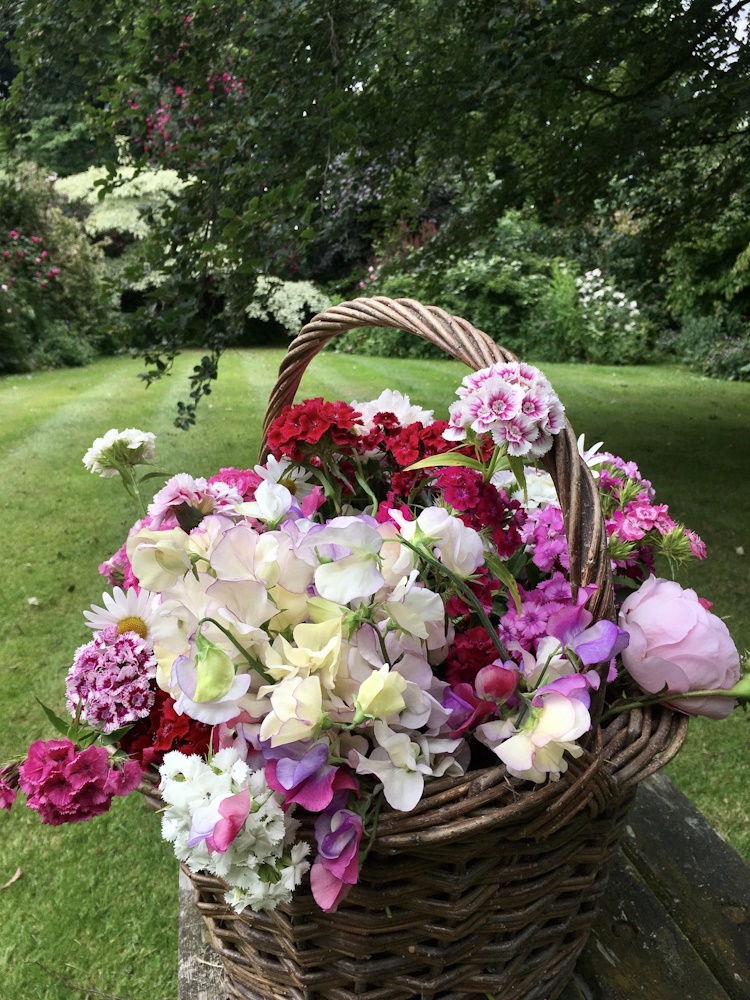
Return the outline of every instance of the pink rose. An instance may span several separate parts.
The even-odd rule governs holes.
[[[639,686],[646,692],[657,694],[666,686],[669,693],[730,689],[740,678],[739,656],[725,623],[705,608],[693,590],[685,590],[675,582],[656,578],[652,574],[638,590],[623,602],[620,613],[620,624],[630,635],[630,645],[622,651],[623,664]],[[692,715],[703,715],[718,719],[728,717],[736,704],[733,698],[697,697],[668,703],[673,709]]]

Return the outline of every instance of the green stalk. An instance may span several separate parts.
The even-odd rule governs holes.
[[[474,593],[462,580],[442,563],[424,549],[401,537],[399,541],[414,552],[430,565],[447,576],[469,604],[471,605],[480,621],[488,633],[501,657],[505,660],[509,659],[509,655],[501,642],[497,633],[484,609]]]
[[[627,702],[619,706],[614,706],[602,715],[601,723],[622,713],[629,710],[672,701],[701,697],[711,697],[734,698],[744,702],[750,695],[750,691],[747,678],[743,678],[734,687],[727,689],[698,690],[681,693],[667,693],[631,702]]]
[[[209,617],[205,617],[200,620],[198,624],[198,629],[200,629],[203,623],[209,622],[219,629],[232,644],[244,657],[247,663],[269,684],[275,684],[276,682],[265,670],[260,661],[249,653],[231,634],[227,629],[214,619]]]

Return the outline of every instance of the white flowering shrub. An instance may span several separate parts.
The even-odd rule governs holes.
[[[604,364],[627,364],[643,362],[648,356],[647,326],[642,317],[636,301],[630,299],[604,278],[599,267],[578,277],[566,261],[556,261],[546,293],[540,298],[532,320],[530,335],[532,353],[553,360],[590,362]]]
[[[647,331],[636,301],[629,298],[606,280],[600,269],[596,268],[575,279],[584,326],[586,359],[596,363],[636,363],[644,360],[648,352]]]
[[[259,276],[256,282],[255,293],[251,302],[244,307],[248,318],[264,321],[274,320],[279,323],[290,336],[294,336],[312,315],[331,306],[331,299],[310,281],[285,281],[275,277]]]

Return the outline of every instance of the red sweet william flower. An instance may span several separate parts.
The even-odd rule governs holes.
[[[120,746],[131,758],[138,761],[145,767],[151,765],[157,766],[162,763],[164,755],[170,751],[177,750],[187,755],[197,755],[204,756],[208,750],[212,727],[184,715],[178,715],[174,709],[174,700],[163,691],[157,690],[155,694],[155,703],[148,718],[139,721],[120,739]]]
[[[319,397],[285,408],[269,429],[267,438],[270,451],[277,458],[285,456],[294,461],[300,461],[311,451],[318,453],[328,448],[340,452],[349,452],[357,445],[358,437],[354,429],[360,422],[360,413],[344,401],[329,402]],[[318,447],[305,449],[305,445]]]
[[[447,655],[447,669],[446,678],[453,687],[462,682],[472,683],[481,668],[491,663],[497,658],[498,652],[493,640],[484,627],[476,626],[456,635]]]

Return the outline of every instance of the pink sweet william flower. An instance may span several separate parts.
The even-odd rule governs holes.
[[[651,575],[638,590],[623,602],[620,613],[620,624],[630,635],[630,644],[622,653],[623,664],[639,686],[646,692],[656,695],[666,687],[668,693],[683,694],[692,691],[730,689],[740,678],[739,655],[725,623],[705,608],[693,590],[685,590],[675,582],[657,578]],[[718,719],[727,717],[734,708],[735,699],[709,696],[666,701],[669,707],[690,715],[703,715]]]
[[[17,796],[18,776],[18,767],[15,765],[9,765],[0,769],[0,809],[10,810]]]
[[[460,441],[466,439],[467,427],[479,434],[491,434],[496,445],[505,446],[510,455],[540,457],[552,447],[552,436],[560,432],[564,425],[564,408],[548,381],[542,372],[530,365],[514,362],[495,364],[465,377],[457,391],[460,398],[449,407],[450,422],[442,435],[448,440]]]
[[[10,810],[17,796],[17,791],[0,779],[0,809]]]
[[[128,631],[119,636],[117,626],[110,626],[96,634],[90,642],[78,648],[66,680],[67,706],[73,717],[78,709],[83,720],[107,734],[149,715],[154,703],[154,696],[151,680],[156,675],[157,663],[150,644],[134,632]]]
[[[362,819],[350,810],[340,809],[334,812],[323,812],[315,822],[315,835],[318,846],[318,854],[310,872],[310,879],[313,898],[325,913],[335,912],[340,902],[346,897],[359,876],[359,847],[363,832]]]
[[[168,480],[164,487],[156,494],[148,509],[152,528],[158,529],[166,519],[173,517],[187,516],[189,527],[194,527],[208,514],[234,513],[236,505],[243,502],[243,498],[237,487],[215,478],[210,484],[203,478],[196,479],[185,473],[180,473]]]
[[[27,805],[39,813],[42,823],[54,825],[88,820],[109,810],[113,796],[126,796],[137,787],[142,777],[142,767],[134,761],[126,761],[121,771],[114,768],[108,753],[103,747],[93,745],[79,751],[71,741],[65,739],[47,741],[37,740],[29,748],[27,759],[19,768],[19,787],[28,796]]]

